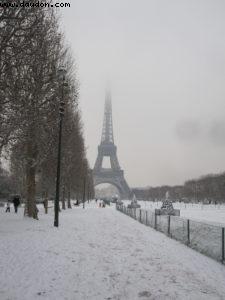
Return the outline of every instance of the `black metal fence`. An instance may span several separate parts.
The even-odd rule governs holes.
[[[164,215],[156,215],[153,211],[141,209],[128,208],[123,205],[117,205],[116,208],[121,212],[139,221],[139,222],[151,227],[163,233],[172,238],[177,240],[206,255],[218,261],[225,263],[225,228],[221,226],[213,225],[207,223],[186,219],[181,217]]]

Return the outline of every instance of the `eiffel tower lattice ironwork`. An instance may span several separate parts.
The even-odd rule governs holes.
[[[105,101],[105,106],[103,126],[102,133],[101,142],[98,148],[98,154],[93,171],[93,178],[95,186],[99,184],[106,183],[112,184],[112,185],[116,186],[120,194],[121,199],[131,199],[131,191],[124,177],[124,171],[120,167],[117,156],[117,148],[114,143],[113,131],[112,112],[111,99],[111,95],[107,91]],[[110,159],[111,168],[104,168],[102,167],[104,157],[109,157]]]

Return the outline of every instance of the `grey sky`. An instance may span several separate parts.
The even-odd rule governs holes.
[[[77,63],[80,83],[80,102],[83,118],[88,157],[93,168],[97,153],[97,149],[100,139],[103,116],[105,89],[107,82],[111,84],[115,143],[118,147],[118,156],[121,167],[125,170],[126,179],[131,186],[139,186],[183,183],[187,179],[200,176],[207,173],[225,171],[225,37],[225,0],[76,0],[72,0],[71,8],[61,9],[63,25],[67,40],[73,51]]]

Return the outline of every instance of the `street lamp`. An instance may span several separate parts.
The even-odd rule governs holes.
[[[60,185],[60,177],[61,157],[61,149],[62,129],[62,125],[64,113],[64,108],[65,104],[64,99],[64,88],[69,85],[65,82],[65,76],[66,72],[65,68],[60,68],[58,72],[59,74],[59,78],[62,82],[61,87],[62,92],[60,104],[59,109],[59,127],[58,144],[58,148],[57,167],[56,188],[56,194],[54,206],[54,213],[55,211],[54,220],[54,226],[57,227],[59,226],[59,205]]]

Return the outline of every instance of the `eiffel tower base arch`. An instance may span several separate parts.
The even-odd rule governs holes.
[[[94,171],[93,174],[94,187],[95,186],[105,183],[114,185],[118,190],[120,195],[120,199],[131,199],[131,192],[129,187],[124,177],[123,171],[122,170],[114,171],[109,170],[105,171],[103,170],[98,172]]]

